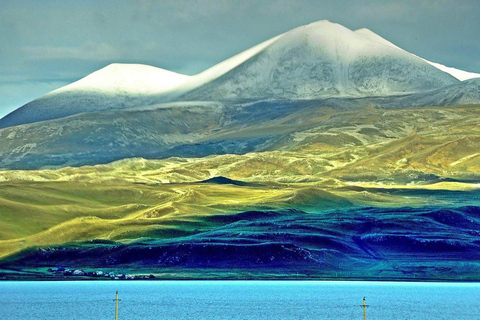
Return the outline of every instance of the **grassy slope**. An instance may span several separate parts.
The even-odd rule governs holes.
[[[125,159],[111,164],[54,170],[20,171],[0,172],[0,257],[5,257],[26,248],[37,246],[46,246],[87,239],[105,239],[129,241],[143,236],[170,237],[194,233],[214,227],[204,217],[214,214],[226,214],[257,209],[275,209],[294,208],[318,211],[355,205],[394,206],[431,204],[432,199],[428,197],[405,197],[385,190],[405,188],[451,190],[469,190],[478,188],[480,165],[479,141],[480,106],[463,107],[452,107],[394,110],[370,108],[338,113],[322,113],[316,126],[288,135],[271,148],[278,150],[236,155],[227,155],[188,159],[174,158],[163,160]],[[230,178],[255,183],[247,186],[195,183],[215,176],[226,176]],[[292,117],[271,126],[296,125],[298,118]],[[440,182],[439,178],[455,178],[456,182]],[[235,137],[249,134],[240,130]]]

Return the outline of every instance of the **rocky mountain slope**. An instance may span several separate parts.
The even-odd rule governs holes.
[[[221,102],[181,102],[160,104],[142,108],[79,114],[59,119],[39,122],[0,129],[0,169],[31,169],[100,164],[131,157],[166,158],[174,156],[197,157],[220,154],[237,154],[273,150],[289,150],[298,146],[298,138],[311,130],[320,133],[316,128],[333,129],[341,124],[331,119],[348,119],[352,123],[342,123],[341,126],[353,127],[364,112],[371,115],[394,114],[394,110],[405,109],[400,118],[391,120],[391,126],[382,126],[371,132],[379,136],[389,137],[393,128],[409,128],[408,130],[395,133],[394,137],[404,136],[419,130],[419,125],[428,124],[435,130],[445,130],[435,124],[436,119],[426,116],[428,109],[423,110],[418,107],[444,106],[444,113],[453,116],[451,126],[455,118],[464,119],[465,123],[478,120],[477,114],[470,112],[468,117],[447,112],[446,106],[457,105],[473,105],[469,110],[475,110],[474,104],[480,101],[480,80],[474,79],[452,86],[419,94],[391,97],[363,98],[337,98],[306,100],[277,100],[237,103]],[[476,135],[476,127],[467,127],[469,135]],[[413,117],[406,117],[409,111]]]

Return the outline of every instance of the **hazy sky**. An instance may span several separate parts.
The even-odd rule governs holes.
[[[473,72],[480,72],[480,0],[404,0],[400,1],[378,0],[338,0],[334,1],[306,0],[212,0],[115,1],[73,0],[44,1],[0,0],[0,117],[41,95],[78,79],[112,62],[144,63],[187,74],[195,74],[266,39],[301,25],[324,19],[339,23],[351,29],[366,27],[406,50],[429,60]]]

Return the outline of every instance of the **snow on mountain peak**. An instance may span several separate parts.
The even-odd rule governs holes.
[[[303,46],[330,55],[333,59],[340,60],[344,59],[348,60],[354,58],[358,55],[385,54],[395,54],[397,50],[391,50],[391,46],[384,42],[377,40],[382,38],[370,31],[369,36],[366,36],[368,28],[360,32],[353,31],[337,23],[333,23],[327,20],[321,20],[292,30],[284,34],[277,42],[282,43],[284,47]]]
[[[187,91],[204,84],[212,81],[224,75],[270,47],[278,42],[283,42],[285,46],[292,46],[296,42],[304,40],[308,38],[307,42],[322,44],[322,37],[331,38],[335,38],[337,33],[348,35],[353,32],[342,25],[325,20],[321,20],[297,28],[267,40],[228,59],[223,61],[204,71],[192,77],[190,81],[183,87],[183,91]]]
[[[419,58],[438,69],[442,71],[451,75],[461,81],[463,81],[475,78],[479,78],[480,74],[476,73],[469,72],[446,66],[441,64],[429,61],[425,59],[419,57]],[[404,50],[385,39],[376,34],[370,30],[365,28],[355,30],[355,33],[359,34],[367,38],[401,50]],[[417,55],[411,54],[415,56]]]
[[[228,66],[223,62],[202,73],[201,81],[182,96],[186,99],[266,99],[270,98],[305,99],[332,96],[363,96],[401,94],[433,89],[456,83],[454,78],[428,64],[421,59],[397,47],[366,29],[357,31],[353,31],[341,25],[324,20],[296,28],[267,41],[234,57],[235,63]],[[206,77],[214,71],[215,77]]]
[[[23,106],[4,117],[0,123],[0,128],[8,126],[60,118],[80,113],[124,109],[136,106],[148,105],[156,102],[158,97],[187,82],[191,77],[147,65],[114,63],[94,72],[87,76],[71,84],[53,91]]]
[[[321,20],[319,21],[313,22],[303,26],[301,26],[290,31],[290,32],[295,31],[300,31],[307,33],[315,33],[319,32],[321,33],[334,35],[338,34],[342,34],[348,36],[352,34],[352,30],[351,30],[344,26],[340,24],[332,22],[328,20]]]
[[[55,94],[74,91],[100,91],[112,94],[119,93],[140,94],[161,94],[171,90],[189,80],[190,76],[185,75],[152,66],[137,64],[131,64],[113,63],[71,84],[51,92],[51,94]]]
[[[423,60],[442,71],[443,71],[450,74],[461,81],[463,81],[476,78],[480,78],[480,74],[476,73],[469,72],[446,66],[438,63],[433,62],[423,59]]]

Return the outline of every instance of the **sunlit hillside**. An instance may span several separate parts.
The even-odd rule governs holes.
[[[311,116],[317,124],[305,130],[287,134],[268,150],[240,155],[214,155],[201,158],[170,158],[162,160],[148,160],[140,158],[125,159],[110,164],[53,170],[13,171],[0,171],[0,256],[5,258],[29,248],[48,247],[94,240],[105,240],[123,243],[133,243],[141,239],[178,239],[215,230],[229,224],[231,220],[217,217],[255,211],[283,212],[294,209],[300,219],[306,212],[319,214],[367,207],[388,208],[415,207],[452,207],[477,204],[480,178],[479,174],[480,106],[436,107],[394,110],[372,107],[340,112],[319,108],[319,113]],[[300,119],[293,116],[272,124],[269,130],[285,130],[290,126],[301,126]],[[239,130],[225,133],[239,138],[248,135],[249,131]]]

